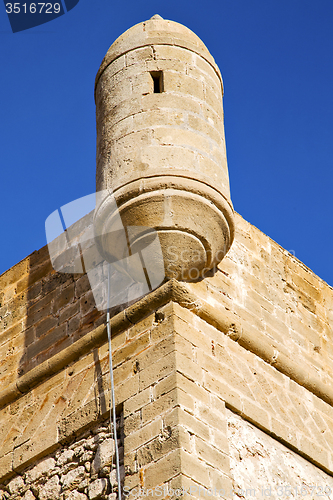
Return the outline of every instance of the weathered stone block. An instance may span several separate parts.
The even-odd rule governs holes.
[[[94,500],[100,498],[106,491],[108,483],[107,484],[107,479],[103,478],[99,479],[97,479],[90,484],[88,488],[88,492],[89,500]]]
[[[32,468],[25,473],[25,481],[27,484],[31,484],[35,482],[39,479],[44,476],[47,477],[49,473],[49,471],[53,469],[55,466],[55,462],[54,458],[50,457],[51,458],[46,458],[41,460]]]
[[[124,423],[124,432],[125,436],[137,430],[138,430],[141,425],[141,417],[140,412],[136,412],[136,413],[130,415],[125,418]]]
[[[75,490],[74,490],[69,493],[69,494],[66,498],[66,500],[87,500],[87,496],[83,493],[81,493]]]
[[[24,500],[35,500],[35,497],[30,489],[28,489],[25,493],[22,498]]]
[[[175,355],[173,351],[155,363],[153,366],[139,372],[140,380],[140,390],[144,389],[156,381],[160,380],[172,372],[175,368]]]
[[[62,466],[72,461],[74,455],[74,451],[72,450],[65,450],[65,451],[61,453],[57,460],[57,464],[58,466]]]
[[[195,446],[196,454],[199,458],[212,467],[220,471],[225,473],[229,473],[229,458],[227,454],[223,453],[209,443],[196,436],[195,439]]]
[[[159,435],[162,429],[162,420],[159,418],[147,424],[140,429],[126,437],[126,447],[128,452],[137,449],[153,439]]]
[[[59,476],[55,475],[47,481],[44,485],[39,488],[39,493],[38,498],[41,500],[58,500],[61,490],[61,486],[59,482]]]
[[[147,467],[144,472],[144,484],[145,488],[153,488],[157,486],[165,483],[178,474],[181,467],[181,450],[178,449],[173,451],[156,462],[154,462]]]
[[[65,288],[59,293],[57,293],[57,295],[53,302],[53,313],[56,314],[60,309],[69,304],[74,300],[74,283],[71,283],[70,285]]]
[[[36,325],[36,335],[37,337],[41,337],[46,333],[48,332],[56,326],[57,326],[58,322],[57,318],[56,318],[52,316],[46,316],[48,317],[43,316],[43,318],[40,322],[40,323]]]
[[[143,61],[145,62],[154,58],[153,49],[153,47],[148,46],[150,47],[143,47],[136,50],[130,51],[125,55],[126,59],[126,66],[129,66],[133,64],[136,64]]]
[[[151,421],[159,415],[163,416],[167,412],[177,405],[181,404],[181,405],[186,407],[188,411],[193,412],[194,410],[194,403],[193,399],[184,392],[180,391],[176,388],[154,401],[145,406],[142,410],[142,421],[143,423]]]
[[[96,452],[95,457],[92,463],[92,472],[97,473],[101,469],[107,465],[111,465],[115,452],[115,447],[113,439],[107,439],[98,445]]]
[[[161,127],[156,128],[154,136],[158,144],[162,145],[171,146],[180,146],[195,150],[200,149],[198,150],[205,151],[210,150],[210,144],[208,140],[204,137],[197,134],[189,130],[183,129],[168,128],[164,126],[159,126]]]
[[[12,466],[13,455],[12,452],[10,452],[0,457],[0,479],[1,477],[3,481],[4,480],[11,476],[13,471]]]
[[[201,115],[201,107],[199,103],[190,98],[185,96],[181,96],[173,94],[169,94],[165,92],[161,94],[148,94],[143,96],[141,101],[142,103],[142,110],[144,111],[154,109],[167,108],[183,110],[187,112],[195,113],[197,115]]]
[[[80,485],[80,484],[86,477],[86,471],[84,466],[80,466],[70,471],[66,474],[62,476],[61,476],[60,480],[63,489],[73,489]]]
[[[124,401],[124,416],[125,418],[129,415],[138,410],[139,410],[151,401],[151,390],[148,386],[145,390],[141,391],[128,399]]]
[[[14,283],[15,283],[26,274],[29,272],[29,257],[28,257],[23,260],[11,268],[0,276],[0,286],[1,290]]]
[[[17,494],[23,489],[24,485],[24,481],[22,477],[20,476],[16,476],[8,483],[8,487],[9,491],[12,495]]]
[[[188,64],[192,63],[194,56],[191,51],[176,46],[168,45],[155,45],[154,48],[155,56],[157,60],[162,59],[181,60]]]
[[[118,385],[115,389],[115,393],[116,403],[118,404],[122,403],[139,392],[139,375],[138,373],[127,379],[124,383]]]
[[[58,425],[59,441],[71,435],[75,432],[80,430],[84,428],[97,419],[99,414],[98,412],[98,408],[95,401],[91,401],[82,408],[72,413],[65,418],[60,421]]]
[[[150,343],[150,336],[149,332],[144,332],[146,333],[141,334],[138,338],[133,340],[129,343],[123,347],[120,347],[113,355],[113,361],[115,368],[119,364],[131,358],[135,354],[140,352],[147,348]]]

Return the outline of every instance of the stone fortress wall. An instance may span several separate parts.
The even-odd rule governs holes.
[[[123,462],[124,493],[134,499],[149,488],[152,496],[179,498],[182,492],[189,497],[201,497],[210,492],[222,498],[287,497],[291,487],[294,497],[315,498],[327,495],[333,486],[333,402],[332,361],[333,290],[295,257],[238,215],[221,210],[218,219],[233,243],[223,260],[197,280],[183,281],[170,276],[155,290],[133,303],[121,305],[113,310],[111,321],[116,402]],[[8,499],[43,500],[57,498],[74,500],[115,498],[110,487],[115,483],[111,471],[113,443],[107,427],[110,403],[108,351],[105,313],[97,311],[86,275],[61,274],[53,271],[46,247],[15,265],[0,277],[0,497]],[[178,198],[187,189],[183,181],[175,186],[164,179],[161,185],[161,200],[154,198],[155,208]],[[200,203],[222,206],[205,181],[195,174],[195,195],[200,197]],[[188,257],[190,262],[197,248],[185,245],[176,238],[178,250],[173,258],[175,267],[181,270]],[[156,18],[153,22],[155,37],[165,36],[165,22]],[[158,227],[162,234],[169,230],[177,235],[179,220],[170,218],[169,225]],[[157,187],[142,179],[139,192],[150,194]],[[196,238],[207,250],[212,234],[202,232]],[[220,194],[232,211],[223,180]],[[171,107],[173,89],[166,88],[164,96]],[[132,179],[119,188],[126,207],[125,192]],[[151,122],[153,114],[146,114],[148,128],[156,126]],[[151,57],[150,50],[140,48],[140,54]],[[190,78],[201,80],[202,76],[192,71]],[[161,92],[148,98],[160,102]],[[110,171],[104,178],[112,184]],[[162,34],[155,34],[160,25]]]
[[[270,445],[277,448],[279,442],[306,460],[320,478],[332,474],[333,415],[330,376],[331,344],[330,340],[333,309],[333,290],[294,257],[236,214],[236,235],[232,248],[215,272],[198,283],[182,283],[172,280],[112,318],[117,412],[123,412],[125,488],[152,488],[161,484],[180,487],[218,487],[226,490],[237,487],[237,476],[233,476],[234,445],[228,438],[228,410],[233,412],[273,438]],[[20,357],[14,352],[24,345],[25,334],[21,318],[15,324],[16,304],[24,291],[7,300],[7,315],[3,316],[1,337],[2,365],[17,367],[2,378],[2,407],[0,411],[1,447],[0,470],[3,485],[44,457],[62,449],[66,441],[95,426],[96,422],[107,417],[109,406],[108,354],[106,330],[104,322],[55,355],[45,353],[45,359],[21,377],[17,373]],[[22,279],[22,274],[14,274],[24,265],[24,261],[2,275],[3,302]],[[44,299],[46,318],[55,297],[47,288]],[[58,312],[69,310],[75,305],[75,296],[69,296]],[[56,273],[48,271],[41,278],[41,283],[47,283]],[[27,314],[36,297],[25,303]],[[21,385],[20,380],[29,375],[31,381]],[[46,335],[58,332],[56,324]],[[10,335],[16,325],[19,333]]]

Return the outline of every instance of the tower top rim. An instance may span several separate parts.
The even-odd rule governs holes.
[[[223,90],[223,84],[220,71],[213,57],[204,43],[195,33],[185,26],[177,22],[164,19],[156,13],[151,19],[134,25],[118,37],[109,48],[101,64],[96,76],[95,83],[95,90],[100,77],[103,72],[112,62],[130,51],[147,46],[156,45],[167,45],[179,47],[187,49],[195,53],[205,59],[215,70],[220,80]]]

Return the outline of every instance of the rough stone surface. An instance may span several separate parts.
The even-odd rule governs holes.
[[[61,487],[59,483],[59,476],[55,475],[47,481],[44,485],[39,488],[38,494],[38,498],[41,500],[47,500],[60,498],[59,497],[61,491]]]
[[[56,464],[55,459],[51,457],[52,458],[41,459],[43,460],[39,461],[37,465],[36,465],[25,473],[25,481],[28,483],[33,483],[39,479],[43,476],[48,476],[50,475],[50,471],[54,468]],[[63,465],[60,462],[59,465]]]
[[[97,479],[90,484],[88,488],[88,495],[90,500],[94,500],[102,497],[102,495],[106,492],[107,486],[108,484],[106,479],[102,478],[103,479]]]
[[[87,500],[87,495],[86,495],[83,493],[78,492],[77,490],[72,490],[66,499],[67,500]]]
[[[27,490],[22,498],[22,500],[35,500],[35,497],[31,491],[32,490]]]
[[[227,410],[230,456],[230,466],[234,482],[233,487],[236,497],[244,498],[293,498],[298,497],[308,499],[323,497],[331,499],[333,492],[333,478],[316,467],[297,454],[270,437],[259,429],[232,412]]]
[[[59,457],[57,461],[57,465],[61,466],[67,464],[65,463],[71,462],[74,456],[74,450],[70,449],[71,450],[64,450]]]
[[[72,489],[80,485],[82,481],[86,478],[86,472],[85,467],[81,466],[78,467],[72,470],[63,476],[61,476],[61,482],[64,489]]]
[[[24,484],[24,481],[21,476],[17,476],[10,481],[8,485],[8,489],[11,494],[15,494],[19,492],[23,488]]]
[[[108,422],[93,425],[90,430],[79,436],[41,461],[18,474],[5,484],[0,485],[0,498],[8,500],[83,500],[92,499],[107,499],[112,483],[112,488],[116,493],[118,487],[115,474],[114,440],[110,437]],[[97,463],[103,466],[93,470],[91,465],[98,456]],[[121,417],[118,422],[118,432],[120,437],[122,436]],[[120,447],[121,460],[123,463],[123,456],[122,447]],[[122,477],[124,473],[123,465],[121,465]],[[83,459],[87,459],[84,465],[81,465]]]
[[[95,473],[106,466],[111,464],[115,452],[114,447],[114,439],[107,439],[99,444],[96,452],[95,457],[92,463],[92,472]]]

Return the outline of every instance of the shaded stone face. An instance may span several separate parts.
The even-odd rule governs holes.
[[[221,260],[228,250],[233,240],[233,211],[231,206],[225,143],[222,100],[223,86],[219,70],[208,50],[199,38],[187,28],[175,22],[154,18],[133,27],[116,40],[104,58],[96,79],[97,155],[96,191],[110,188],[114,191],[124,226],[149,226],[158,230],[167,276],[188,280],[197,279]],[[112,231],[112,214],[100,209],[97,219],[104,232]]]

